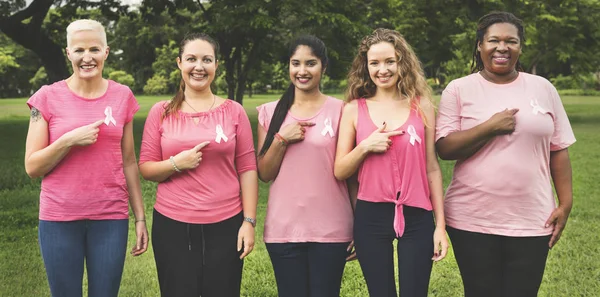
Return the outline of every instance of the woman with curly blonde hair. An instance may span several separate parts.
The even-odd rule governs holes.
[[[344,109],[340,125],[334,173],[338,179],[344,180],[358,172],[359,187],[357,204],[355,209],[354,236],[356,252],[371,296],[397,296],[394,278],[393,255],[393,240],[398,239],[397,249],[400,290],[400,296],[427,296],[429,279],[433,261],[439,261],[445,257],[448,245],[446,237],[443,204],[442,177],[434,147],[435,122],[435,111],[431,99],[431,91],[426,83],[421,64],[410,46],[398,32],[387,29],[377,29],[362,40],[348,77],[349,85],[347,103]],[[435,217],[435,226],[432,214],[432,209]]]

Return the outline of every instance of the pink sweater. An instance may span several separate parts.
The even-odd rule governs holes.
[[[145,125],[140,155],[140,164],[150,161],[156,162],[166,160],[205,141],[211,142],[202,149],[203,155],[201,163],[197,168],[173,174],[166,180],[158,184],[155,210],[172,219],[186,223],[203,224],[219,222],[234,216],[242,210],[240,190],[239,174],[256,169],[256,160],[251,128],[249,120],[242,105],[228,99],[224,103],[207,112],[193,113],[179,112],[166,118],[162,119],[167,101],[157,102],[149,112]],[[199,119],[198,123],[194,122],[194,118]]]
[[[454,228],[474,232],[510,236],[539,236],[551,234],[553,227],[544,228],[545,223],[555,206],[549,165],[550,151],[565,149],[576,141],[559,96],[554,87],[545,78],[521,72],[516,80],[508,84],[495,84],[485,80],[478,72],[453,81],[447,86],[442,95],[437,123],[436,141],[456,131],[467,130],[488,120],[493,114],[507,109],[518,108],[515,132],[509,135],[497,136],[490,141],[474,155],[465,160],[457,161],[451,183],[447,190],[445,201],[445,212],[447,224]]]
[[[329,97],[320,110],[311,118],[297,118],[289,112],[281,127],[297,121],[311,121],[317,125],[310,127],[306,127],[305,140],[292,144],[287,148],[277,176],[270,188],[264,234],[264,241],[268,243],[299,242],[348,242],[352,240],[353,214],[346,183],[336,179],[333,173],[339,121],[343,105],[342,101]],[[263,104],[257,108],[259,124],[268,130],[272,116],[278,101]]]
[[[27,101],[28,106],[38,109],[48,124],[49,145],[54,142],[65,133],[84,125],[90,124],[101,119],[108,119],[107,123],[100,126],[97,142],[91,145],[73,147],[69,152],[42,180],[40,199],[40,220],[57,221],[121,219],[128,219],[128,202],[129,196],[123,170],[121,143],[124,125],[132,120],[139,106],[132,92],[128,87],[109,80],[109,85],[105,94],[97,98],[89,99],[78,96],[69,89],[65,81],[60,81],[48,86],[44,86]]]
[[[398,238],[403,235],[405,224],[403,212],[403,205],[431,210],[432,207],[426,169],[426,149],[424,132],[425,130],[423,122],[417,110],[413,108],[406,122],[396,130],[406,130],[405,134],[391,137],[392,145],[386,153],[368,155],[360,166],[358,178],[359,184],[358,199],[371,202],[383,202],[394,203],[396,207],[394,223],[394,229]],[[371,119],[365,99],[356,99],[358,104],[358,115],[356,127],[356,144],[370,136],[378,128]]]

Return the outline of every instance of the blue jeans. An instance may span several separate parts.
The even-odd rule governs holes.
[[[128,219],[121,220],[84,220],[63,222],[47,221],[39,220],[39,240],[41,252],[44,262],[52,296],[63,297],[82,297],[82,281],[85,261],[88,278],[88,297],[114,297],[118,295],[125,258],[128,233]]]
[[[326,297],[339,296],[342,277],[346,261],[345,258],[350,255],[346,250],[350,242],[340,243],[321,243],[309,242],[307,243],[266,243],[273,267],[278,289],[278,296],[283,297]]]

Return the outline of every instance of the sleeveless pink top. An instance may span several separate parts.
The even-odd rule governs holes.
[[[405,225],[403,211],[403,205],[432,210],[426,168],[425,128],[419,112],[413,107],[406,122],[396,130],[405,130],[405,134],[391,137],[392,144],[387,152],[381,154],[373,153],[368,155],[360,166],[358,178],[359,184],[358,199],[370,202],[378,202],[395,203],[394,229],[398,238],[403,235]],[[358,107],[358,115],[356,127],[356,144],[369,137],[378,127],[371,120],[365,98],[357,99]]]

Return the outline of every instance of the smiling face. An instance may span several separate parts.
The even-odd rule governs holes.
[[[296,48],[296,50],[290,59],[289,66],[289,71],[290,79],[296,88],[299,90],[307,92],[314,90],[316,88],[318,89],[322,74],[324,70],[321,60],[313,54],[311,48],[305,45],[301,45]]]
[[[93,30],[85,30],[74,32],[70,38],[70,41],[66,50],[68,58],[71,62],[74,76],[75,75],[82,79],[90,79],[102,76],[103,65],[109,54],[109,47],[105,44],[101,33]]]
[[[368,70],[370,78],[377,87],[377,88],[384,89],[395,88],[399,78],[398,71],[398,58],[394,46],[388,42],[379,42],[371,46],[367,52],[367,60]]]
[[[516,26],[510,23],[497,23],[488,27],[487,31],[482,40],[478,45],[479,50],[485,71],[497,75],[505,75],[514,73],[518,59],[521,53],[521,41],[519,37],[518,30]]]
[[[214,80],[217,67],[217,62],[215,56],[215,51],[211,43],[201,39],[197,39],[188,42],[183,49],[181,56],[177,58],[177,63],[186,86],[197,91],[201,91],[209,88],[213,80]]]

